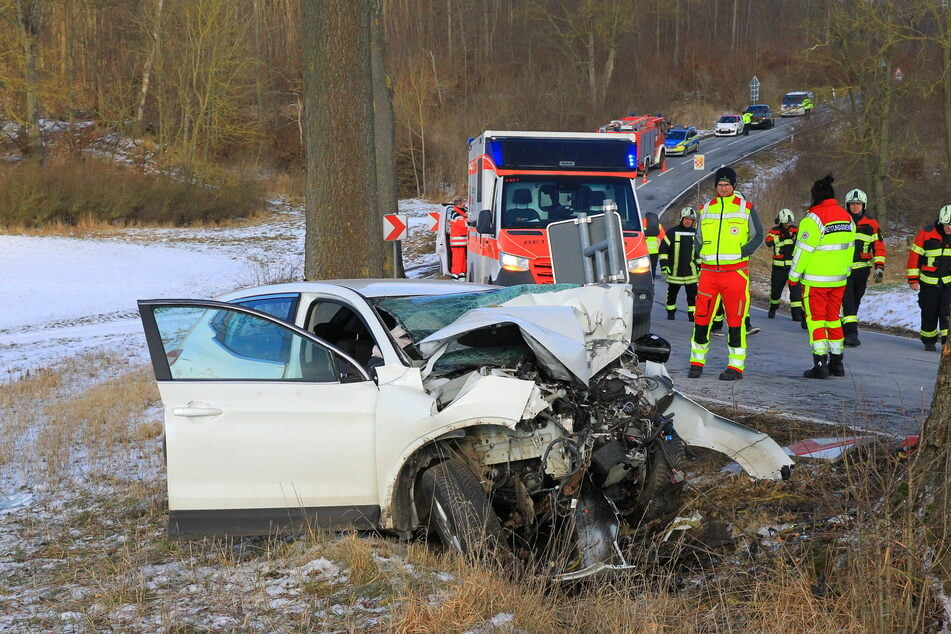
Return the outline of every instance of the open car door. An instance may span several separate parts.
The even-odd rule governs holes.
[[[138,304],[164,409],[170,536],[271,534],[285,527],[372,527],[380,516],[375,457],[375,417],[379,387],[351,357],[308,332],[265,313],[239,305],[203,300],[142,300]]]

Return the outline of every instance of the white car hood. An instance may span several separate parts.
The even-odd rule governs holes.
[[[591,377],[626,351],[631,341],[633,298],[629,285],[592,285],[547,293],[521,295],[499,305],[469,310],[456,320],[419,342],[420,353],[429,360],[427,373],[451,344],[467,333],[494,325],[509,324],[517,326],[523,338],[538,360],[554,378],[580,382],[587,385]]]

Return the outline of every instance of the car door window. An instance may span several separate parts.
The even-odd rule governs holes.
[[[352,368],[339,367],[339,359],[331,350],[283,325],[257,315],[230,308],[214,308],[194,306],[156,306],[153,311],[157,332],[167,360],[169,377],[174,380],[267,380],[321,382],[338,381],[341,374],[360,374]]]
[[[263,312],[278,318],[288,323],[294,323],[299,299],[299,294],[294,293],[292,294],[287,294],[263,296],[244,299],[233,302],[233,303]]]

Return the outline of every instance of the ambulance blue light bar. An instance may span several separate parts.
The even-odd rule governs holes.
[[[635,143],[624,138],[586,139],[556,138],[533,138],[499,137],[486,140],[485,152],[497,168],[563,171],[609,171],[629,172],[637,168],[637,148]]]

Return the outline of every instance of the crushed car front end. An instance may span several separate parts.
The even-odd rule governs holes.
[[[544,568],[560,581],[628,568],[622,536],[662,521],[677,510],[687,445],[676,427],[680,417],[694,443],[728,451],[733,457],[768,437],[736,438],[737,430],[726,430],[722,438],[705,437],[705,430],[724,425],[704,409],[680,397],[661,368],[670,346],[652,335],[631,346],[630,290],[623,284],[551,289],[508,288],[509,298],[491,293],[447,299],[402,299],[379,302],[376,307],[401,324],[427,362],[422,378],[426,391],[435,396],[440,417],[468,417],[470,423],[434,439],[427,460],[438,473],[413,491],[418,519],[423,525],[433,524],[442,541],[461,546],[474,541],[502,543],[506,552]],[[432,483],[452,480],[446,466],[471,472],[483,491],[490,518],[473,527],[474,508],[444,522],[434,521]],[[523,394],[523,414],[513,427],[470,418],[473,411],[492,412],[506,380],[533,386]],[[782,468],[791,463],[776,445],[775,451],[752,469],[762,477],[781,477]],[[469,310],[448,322],[462,305]]]

